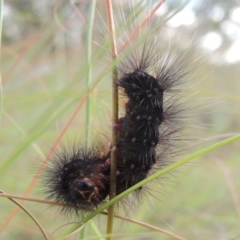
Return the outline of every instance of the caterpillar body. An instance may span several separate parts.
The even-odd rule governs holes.
[[[176,133],[180,123],[181,114],[174,109],[174,101],[164,100],[164,96],[167,91],[171,90],[180,83],[181,80],[186,74],[178,60],[173,61],[169,55],[153,58],[151,54],[155,51],[154,44],[148,48],[146,46],[133,58],[128,59],[119,69],[120,77],[117,82],[117,85],[122,88],[127,99],[125,116],[119,119],[119,124],[115,125],[115,129],[119,132],[118,146],[121,153],[117,163],[118,176],[117,177],[117,193],[124,191],[147,177],[154,164],[158,162],[160,167],[167,164],[162,154],[169,146],[168,142],[172,141],[172,135]],[[166,120],[169,127],[161,127]],[[162,150],[158,150],[159,145]]]
[[[151,54],[155,48],[144,48],[140,54],[141,55],[129,60],[119,66],[119,77],[116,83],[118,87],[122,89],[123,94],[127,99],[125,106],[125,113],[113,127],[118,131],[117,158],[117,175],[116,193],[119,194],[144,179],[148,176],[153,166],[157,165],[158,169],[167,164],[164,153],[173,147],[173,134],[178,133],[181,120],[181,109],[177,101],[179,97],[174,93],[174,87],[178,86],[183,78],[187,74],[181,64],[181,59],[173,61],[169,55],[152,58]],[[103,203],[109,194],[110,184],[110,157],[111,149],[106,148],[107,144],[98,143],[90,148],[75,146],[70,153],[65,149],[54,158],[52,162],[52,166],[47,167],[44,177],[44,183],[45,193],[48,199],[66,204],[65,210],[74,209],[77,213],[79,209],[87,211],[91,210]],[[173,94],[168,94],[173,90]]]

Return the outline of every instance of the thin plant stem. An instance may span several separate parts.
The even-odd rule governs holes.
[[[0,197],[11,198],[27,201],[35,202],[40,203],[52,205],[61,206],[66,206],[66,204],[56,202],[47,200],[40,199],[36,198],[32,198],[28,197],[20,196],[17,195],[4,193],[0,190]]]
[[[21,206],[23,205],[19,203],[10,197],[7,197],[8,199],[17,205],[34,221],[42,233],[45,239],[47,240],[48,238],[47,234],[41,225],[35,217],[23,206]],[[2,194],[6,194],[4,192],[0,190],[1,195]]]
[[[96,0],[92,0],[89,5],[89,14],[87,30],[86,37],[86,46],[87,66],[87,88],[90,89],[92,82],[92,65],[91,61],[92,47],[92,35],[93,25],[95,13],[96,4]],[[89,145],[91,132],[90,130],[91,124],[91,99],[89,96],[86,103],[86,131],[85,133],[87,146]]]
[[[89,4],[88,15],[89,17],[87,22],[88,22],[86,37],[86,47],[87,75],[87,88],[90,89],[92,82],[92,62],[91,58],[92,52],[92,34],[94,18],[95,14],[96,4],[96,0],[92,0]],[[86,104],[86,124],[85,133],[86,143],[88,147],[90,143],[91,129],[91,101],[92,103],[90,95],[87,99]],[[80,235],[81,239],[85,239],[85,227],[83,227],[82,232],[81,230]]]
[[[114,215],[114,217],[120,219],[128,221],[136,224],[153,230],[159,232],[172,236],[173,236],[177,239],[179,239],[183,240],[184,238],[171,232],[165,230],[149,224],[132,219],[117,215]],[[36,202],[46,204],[58,206],[67,206],[64,204],[52,201],[39,199],[27,197],[24,197],[16,195],[4,193],[0,190],[0,197],[10,198],[19,199],[32,202]],[[97,232],[97,229],[93,230],[95,231],[99,238],[100,240],[101,236],[100,232]],[[108,214],[108,212],[101,212],[100,214],[107,216]],[[96,228],[94,222],[91,222],[91,226],[94,228]]]
[[[69,222],[71,223],[67,223],[62,225],[53,231],[50,235],[48,239],[49,240],[50,240],[55,233],[62,228],[68,226],[66,225],[70,225],[75,223],[77,222]],[[70,234],[71,235],[77,232],[82,230],[85,225],[86,224],[82,224],[81,222],[81,227],[75,231]]]
[[[115,218],[122,219],[122,220],[137,224],[138,225],[142,226],[147,228],[164,234],[167,235],[171,236],[173,238],[180,240],[187,240],[181,236],[178,235],[169,231],[163,229],[144,222],[139,221],[132,219],[117,215],[114,215]],[[106,214],[108,213],[102,212],[102,214]]]
[[[113,16],[112,4],[111,0],[107,0],[105,1],[106,5],[107,17],[108,21],[109,35],[110,33],[111,46],[112,60],[115,64],[113,65],[112,72],[112,118],[113,124],[116,124],[118,120],[118,89],[116,84],[117,74],[118,76],[116,62],[118,55],[116,46],[115,31]],[[109,200],[113,199],[116,195],[116,179],[117,159],[116,154],[114,150],[116,145],[118,141],[117,139],[118,137],[117,132],[113,127],[112,129],[112,144],[113,146],[111,154],[111,159],[110,182],[110,187]],[[108,208],[107,229],[107,235],[106,240],[110,240],[112,239],[112,235],[114,218],[114,204]]]

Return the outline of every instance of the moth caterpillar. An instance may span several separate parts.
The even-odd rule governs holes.
[[[157,41],[151,42],[146,35],[141,39],[143,35],[139,34],[139,39],[144,43],[142,48],[137,48],[127,54],[127,56],[117,67],[118,76],[115,82],[124,97],[126,101],[123,113],[119,120],[113,126],[118,133],[118,139],[115,147],[117,156],[116,179],[116,193],[119,194],[144,179],[151,173],[154,168],[158,169],[168,164],[166,157],[168,153],[171,155],[175,145],[175,138],[181,129],[182,110],[178,86],[180,86],[186,74],[184,66],[183,58],[175,58],[170,54],[159,54]],[[110,189],[110,170],[111,164],[110,157],[111,149],[108,149],[105,144],[98,143],[88,149],[83,145],[75,145],[73,149],[70,153],[65,150],[58,154],[52,162],[52,166],[48,166],[45,175],[43,176],[45,184],[45,192],[48,198],[66,204],[66,208],[73,208],[77,213],[79,209],[90,210],[96,207],[103,202],[108,197]],[[98,139],[103,139],[100,135]]]
[[[119,119],[119,123],[115,127],[119,133],[119,140],[118,145],[120,154],[117,164],[117,169],[119,173],[117,177],[117,194],[127,189],[146,178],[155,163],[158,163],[158,167],[166,165],[165,160],[162,153],[168,150],[170,141],[173,141],[173,136],[179,129],[181,120],[181,106],[173,107],[177,104],[175,96],[167,96],[176,86],[180,84],[186,73],[179,59],[172,59],[170,55],[161,55],[159,56],[155,53],[157,44],[153,44],[145,45],[123,63],[119,68],[119,77],[117,84],[122,90],[127,99],[125,106],[125,115]]]
[[[181,120],[181,109],[177,100],[178,96],[174,90],[181,82],[186,73],[181,63],[181,59],[173,60],[170,55],[162,55],[154,57],[152,55],[155,51],[155,44],[151,44],[148,48],[146,45],[131,57],[127,59],[118,67],[119,77],[116,82],[126,99],[125,110],[124,114],[114,126],[118,132],[117,157],[117,175],[116,192],[119,194],[147,177],[155,165],[157,169],[167,164],[163,154],[172,147],[174,142],[173,135],[178,132]],[[103,202],[107,197],[109,193],[110,179],[110,150],[105,143],[101,140],[88,149],[83,145],[75,145],[70,152],[63,148],[62,152],[57,154],[43,176],[46,198],[66,204],[65,210],[69,209],[73,209],[77,212],[83,210],[88,211],[93,209]]]

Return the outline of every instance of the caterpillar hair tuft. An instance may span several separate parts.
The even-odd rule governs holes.
[[[60,152],[56,153],[50,164],[47,167],[42,178],[43,191],[47,199],[53,200],[57,202],[63,203],[66,205],[62,211],[68,213],[74,211],[77,213],[81,210],[84,211],[90,211],[100,205],[107,196],[109,192],[110,157],[110,153],[100,141],[91,147],[87,147],[82,144],[76,144],[70,150],[66,147],[62,146]]]

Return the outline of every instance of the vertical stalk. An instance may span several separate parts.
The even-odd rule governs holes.
[[[86,47],[87,75],[87,86],[88,90],[90,90],[92,81],[92,65],[91,61],[92,47],[92,34],[94,18],[95,14],[96,4],[96,0],[92,0],[89,4],[88,8],[88,23],[86,35]],[[91,96],[89,96],[86,101],[86,122],[85,137],[87,146],[89,146],[90,142],[91,130],[90,132],[91,126],[91,104],[92,106]],[[84,239],[85,237],[85,228],[83,225],[83,229],[80,233],[80,239]]]
[[[115,83],[115,82],[117,78],[117,67],[116,62],[118,54],[117,52],[115,36],[115,31],[113,17],[112,4],[111,0],[105,0],[106,4],[107,17],[108,21],[108,25],[111,43],[112,62],[114,63],[112,71],[112,118],[113,124],[117,123],[118,119],[118,89]],[[111,156],[111,162],[110,183],[110,189],[109,200],[113,199],[116,195],[116,172],[117,160],[115,152],[112,149]],[[113,205],[108,208],[107,230],[107,235],[106,239],[110,240],[112,239],[112,235],[114,216],[114,205]],[[112,131],[112,142],[113,148],[114,150],[114,146],[116,146],[117,142],[117,133],[113,128]]]
[[[86,36],[86,46],[87,66],[87,88],[90,89],[92,81],[92,67],[91,63],[92,43],[92,32],[94,19],[96,4],[96,0],[92,0],[89,5],[89,14],[87,31]],[[91,100],[90,95],[87,99],[86,106],[86,133],[85,131],[86,141],[87,145],[89,145],[90,138],[91,116]]]
[[[2,32],[2,28],[3,12],[3,0],[0,0],[0,61],[1,59],[1,42]],[[3,94],[2,87],[1,72],[1,68],[0,71],[0,124],[1,122],[2,111],[3,105]]]

